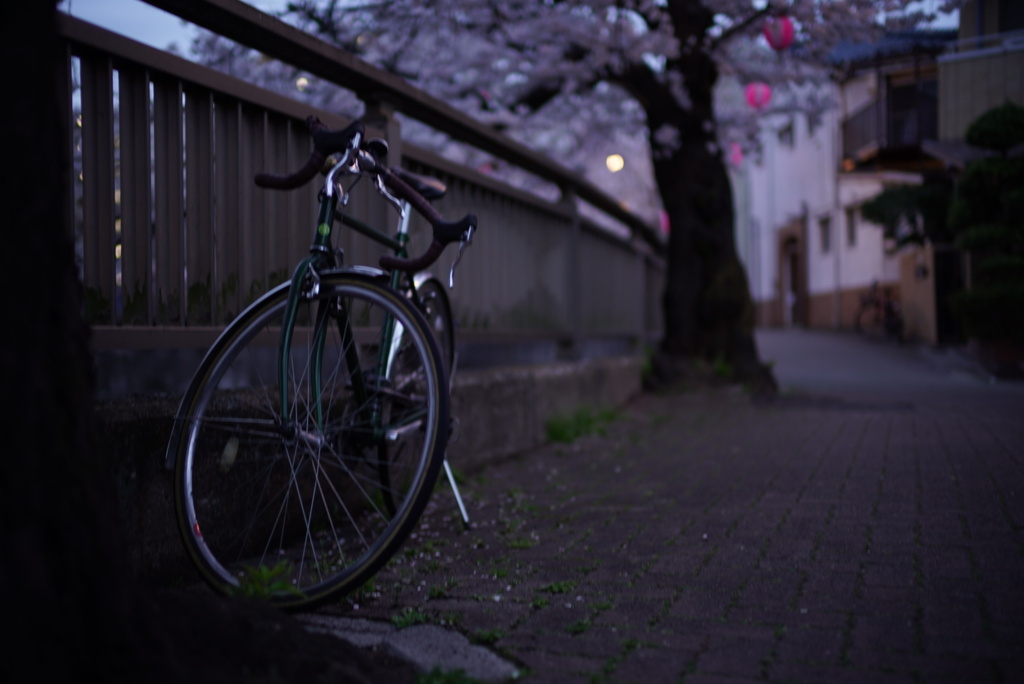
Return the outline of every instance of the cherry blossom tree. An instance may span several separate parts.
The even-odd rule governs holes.
[[[903,0],[486,0],[294,0],[283,15],[287,20],[388,70],[571,167],[587,171],[611,144],[633,143],[632,157],[644,156],[662,207],[647,202],[632,208],[650,217],[663,207],[672,228],[665,248],[669,272],[663,299],[665,333],[655,361],[658,374],[669,381],[697,361],[717,360],[732,370],[734,378],[767,393],[775,392],[775,379],[759,359],[753,334],[754,310],[745,273],[735,248],[733,196],[722,150],[725,139],[756,139],[756,114],[737,102],[721,104],[720,76],[737,83],[771,82],[785,106],[802,108],[812,114],[827,104],[799,85],[827,76],[827,56],[839,40],[872,40],[886,25],[906,28],[929,18],[919,3]],[[797,41],[786,52],[774,52],[760,36],[766,20],[785,14],[794,22]],[[224,63],[245,64],[239,54],[207,40],[199,49]],[[958,1],[925,4],[931,10],[950,10]],[[269,80],[295,78],[279,71]],[[335,97],[328,105],[345,105]]]

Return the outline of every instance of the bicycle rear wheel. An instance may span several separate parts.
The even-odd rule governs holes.
[[[455,356],[454,324],[449,299],[441,283],[433,277],[428,277],[417,285],[414,290],[408,289],[405,294],[416,306],[424,316],[428,327],[438,345],[444,368],[446,381],[450,390],[450,385]],[[378,450],[379,472],[383,487],[386,510],[393,514],[397,511],[398,503],[388,494],[392,490],[391,479],[404,477],[402,469],[391,468],[391,461],[401,462],[405,457],[402,451],[404,446],[381,443]],[[405,362],[399,357],[400,364]],[[401,486],[396,489],[401,492]]]
[[[262,595],[286,608],[306,608],[361,586],[394,554],[418,520],[436,482],[448,436],[448,394],[441,356],[421,314],[403,296],[368,278],[348,273],[322,274],[318,290],[303,295],[287,355],[288,387],[282,395],[278,382],[278,349],[290,285],[285,284],[264,295],[233,322],[208,352],[181,404],[176,432],[175,502],[179,528],[187,549],[205,581],[220,592]],[[389,454],[387,482],[379,476],[381,453]]]
[[[880,318],[878,314],[876,306],[872,303],[867,303],[861,305],[855,314],[854,321],[854,330],[858,333],[869,336],[874,336],[878,334],[880,327]]]
[[[427,321],[428,325],[436,340],[444,362],[446,373],[451,374],[455,353],[455,338],[454,323],[449,299],[442,284],[434,278],[428,278],[419,284],[416,290],[416,300],[420,309]]]

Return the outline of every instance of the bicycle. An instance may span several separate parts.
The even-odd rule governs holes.
[[[854,316],[854,327],[856,332],[869,336],[890,338],[895,339],[898,343],[902,343],[903,333],[903,321],[898,302],[892,298],[888,289],[879,287],[877,282],[873,282],[869,290],[861,298],[860,305]]]
[[[364,126],[360,121],[333,131],[312,116],[306,121],[314,144],[309,160],[297,171],[286,176],[258,173],[254,181],[261,187],[278,190],[297,189],[325,171],[313,243],[290,280],[263,294],[229,324],[204,356],[180,403],[168,445],[167,462],[173,464],[176,519],[186,550],[205,583],[223,594],[260,592],[285,609],[309,608],[362,586],[395,554],[422,514],[443,466],[449,433],[449,373],[455,369],[450,306],[442,289],[414,276],[435,261],[450,242],[460,243],[449,280],[478,223],[474,214],[447,223],[428,201],[441,191],[436,182],[381,163],[388,148],[382,140],[363,142]],[[392,238],[342,213],[350,196],[339,179],[371,177],[378,192],[400,211],[399,236]],[[335,221],[349,225],[391,248],[392,253],[379,258],[381,269],[343,264],[343,253],[330,247]],[[411,259],[406,252],[409,207],[429,220],[434,237],[424,254]],[[439,348],[434,326],[445,344],[444,354]]]

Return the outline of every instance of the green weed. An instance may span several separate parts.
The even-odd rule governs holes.
[[[281,561],[273,566],[244,567],[240,578],[239,585],[230,592],[234,595],[255,598],[269,598],[276,595],[286,594],[301,596],[302,592],[292,584],[289,578],[292,572],[291,564],[287,561]]]
[[[547,435],[550,442],[570,443],[583,436],[595,434],[605,436],[607,426],[617,418],[617,412],[607,409],[596,411],[588,407],[582,407],[573,413],[563,417],[553,418],[547,422]]]
[[[443,670],[440,668],[435,668],[429,672],[421,674],[415,684],[481,684],[480,680],[469,677],[463,669],[453,670]]]
[[[538,540],[528,537],[519,537],[508,542],[508,547],[514,549],[527,549],[531,548],[537,544]]]
[[[426,613],[408,606],[399,614],[393,615],[391,619],[394,625],[400,629],[428,622],[429,619]]]
[[[586,632],[591,627],[591,620],[586,618],[572,624],[567,627],[568,632],[573,635],[578,635]]]
[[[540,589],[541,592],[552,594],[563,594],[570,593],[576,587],[577,583],[573,581],[564,581],[550,584]]]
[[[496,630],[476,630],[470,637],[471,641],[477,644],[489,646],[494,644],[499,640],[504,637],[504,633],[500,630],[494,629]]]

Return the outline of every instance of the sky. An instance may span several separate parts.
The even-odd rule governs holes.
[[[182,21],[177,17],[138,0],[61,0],[58,6],[60,10],[79,18],[156,48],[165,49],[172,44],[176,44],[181,54],[187,54],[195,26]],[[248,4],[267,12],[283,9],[287,0],[246,0]]]
[[[58,8],[77,17],[157,48],[165,49],[172,44],[176,44],[181,54],[186,54],[191,41],[192,25],[187,24],[177,17],[157,9],[139,0],[61,0]],[[287,0],[247,0],[247,4],[268,12],[283,9]],[[943,18],[939,25],[945,27],[956,27],[956,16]],[[919,4],[932,8],[941,4],[941,0],[921,0]]]

